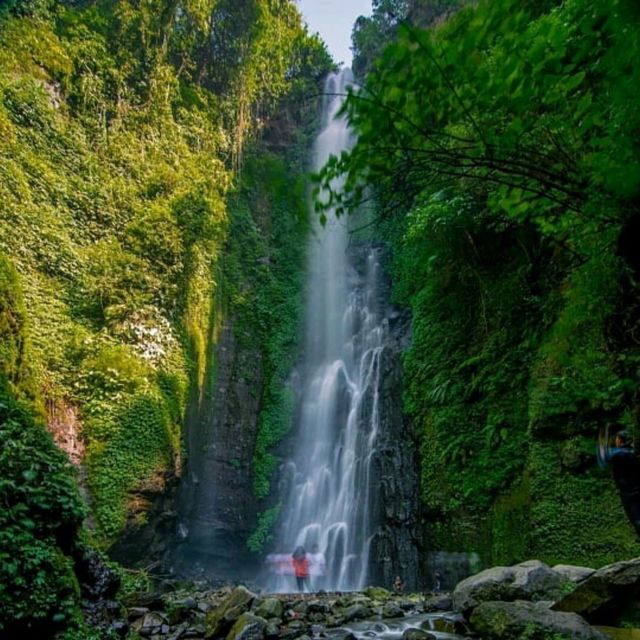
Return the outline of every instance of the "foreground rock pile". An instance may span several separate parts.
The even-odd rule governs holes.
[[[149,638],[153,640],[309,640],[313,638],[326,638],[330,640],[354,640],[359,635],[368,637],[384,636],[391,626],[402,634],[404,640],[435,640],[442,637],[455,638],[467,637],[468,629],[461,616],[451,613],[451,598],[443,595],[421,595],[397,596],[378,588],[370,588],[361,593],[333,593],[270,595],[258,595],[242,586],[212,590],[192,588],[173,591],[162,594],[136,594],[125,600],[125,607],[120,618],[111,622],[111,630],[126,638]]]
[[[163,593],[138,593],[124,599],[122,606],[112,603],[111,616],[102,620],[105,637],[119,636],[131,640],[149,638],[153,640],[340,640],[439,640],[469,638],[488,640],[640,640],[640,629],[632,629],[640,620],[640,559],[610,565],[599,570],[559,565],[552,568],[535,560],[513,566],[488,569],[459,583],[452,594],[432,594],[394,595],[383,589],[370,587],[361,593],[257,594],[242,586],[214,589],[204,583],[180,587],[170,583]]]
[[[486,570],[459,583],[452,594],[453,607],[464,614],[476,634],[485,640],[507,640],[523,638],[530,640],[605,640],[610,637],[619,640],[640,639],[640,631],[628,628],[635,621],[640,621],[640,559],[612,564],[597,571],[586,568],[559,565],[551,568],[539,561],[533,560],[510,567],[498,567]]]

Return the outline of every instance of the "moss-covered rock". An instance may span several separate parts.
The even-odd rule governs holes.
[[[518,601],[516,602],[485,602],[475,609],[470,620],[473,630],[487,640],[607,640],[605,635],[589,625],[586,621],[576,614],[550,611],[545,604]]]
[[[208,613],[206,617],[206,633],[205,637],[214,639],[226,635],[241,615],[248,612],[256,596],[242,585],[235,588],[219,606],[213,611]]]

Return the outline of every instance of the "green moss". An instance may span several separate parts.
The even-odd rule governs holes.
[[[23,377],[25,361],[25,333],[26,311],[17,272],[9,260],[4,256],[0,255],[0,374],[17,387]]]
[[[550,563],[565,562],[599,566],[640,552],[610,477],[596,470],[594,450],[598,430],[608,424],[635,426],[634,395],[637,384],[637,349],[612,344],[610,329],[618,309],[625,266],[613,252],[613,242],[603,235],[601,248],[577,264],[549,250],[552,245],[524,225],[495,220],[477,204],[439,192],[414,209],[399,228],[396,222],[387,223],[394,250],[395,297],[399,303],[410,304],[413,312],[413,340],[404,360],[406,383],[405,406],[414,422],[421,443],[422,495],[429,514],[426,534],[433,548],[478,551],[486,564],[512,564],[534,556]]]
[[[280,513],[281,505],[279,504],[262,512],[258,518],[258,525],[247,541],[247,546],[249,550],[256,553],[263,551],[265,547],[273,538],[272,529],[276,522]]]
[[[93,496],[93,511],[101,533],[108,540],[119,533],[126,521],[129,493],[135,489],[149,485],[162,487],[162,476],[165,469],[170,468],[173,461],[175,440],[171,434],[171,421],[164,405],[159,398],[140,393],[134,395],[119,408],[112,411],[111,416],[103,408],[95,418],[89,418],[85,424],[92,436],[87,448],[86,463],[89,473],[88,484]]]

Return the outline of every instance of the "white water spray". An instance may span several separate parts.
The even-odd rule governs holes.
[[[325,227],[317,224],[312,235],[309,262],[304,389],[301,397],[294,457],[286,463],[285,473],[288,490],[283,502],[280,534],[277,541],[279,550],[291,553],[296,546],[303,545],[309,552],[316,544],[326,557],[327,567],[323,583],[311,587],[333,590],[361,589],[366,583],[369,566],[369,549],[375,526],[372,516],[375,494],[372,463],[379,427],[379,392],[381,355],[387,327],[377,308],[379,269],[378,253],[374,248],[361,251],[359,265],[349,264],[347,220],[329,210]],[[314,152],[314,170],[319,170],[329,158],[349,148],[351,136],[344,118],[336,119],[346,88],[352,81],[351,71],[345,70],[327,80],[323,128],[316,141]],[[291,590],[290,578],[281,578],[272,587],[277,590]]]

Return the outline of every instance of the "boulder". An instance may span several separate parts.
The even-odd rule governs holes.
[[[430,631],[435,631],[443,633],[466,635],[470,633],[470,631],[463,617],[459,614],[452,614],[448,615],[443,615],[439,617],[431,617],[421,624],[421,628]]]
[[[156,634],[160,634],[164,625],[166,625],[166,618],[161,613],[151,611],[145,614],[143,617],[139,618],[132,623],[131,628],[141,636],[144,637],[148,637]]]
[[[453,604],[451,596],[447,594],[439,594],[441,595],[430,596],[424,603],[423,608],[426,613],[442,611],[449,611],[453,610]]]
[[[282,618],[283,614],[283,606],[281,601],[277,598],[265,598],[265,599],[258,601],[254,611],[257,616],[267,619],[272,618]]]
[[[331,612],[331,607],[327,603],[320,600],[312,600],[307,602],[307,612],[312,613],[327,614]]]
[[[468,616],[473,609],[483,602],[493,601],[538,600],[554,600],[560,597],[568,584],[568,579],[553,570],[545,564],[537,560],[532,560],[509,567],[495,567],[481,572],[464,580],[457,585],[452,595],[454,609]]]
[[[577,614],[552,611],[542,604],[525,601],[503,602],[484,602],[475,608],[470,620],[473,630],[484,640],[518,640],[525,637],[529,640],[546,640],[551,637],[555,640],[607,640],[606,636],[591,626]]]
[[[397,618],[404,617],[405,614],[403,609],[395,602],[389,602],[383,606],[381,614],[383,618]]]
[[[436,635],[430,632],[426,631],[422,629],[413,628],[409,628],[404,631],[402,635],[402,640],[436,640]]]
[[[552,570],[568,579],[572,582],[577,583],[582,581],[587,578],[595,572],[595,569],[580,566],[566,565],[559,564],[552,567]]]
[[[244,587],[240,585],[232,591],[215,610],[210,612],[206,615],[205,624],[206,629],[205,636],[206,639],[223,637],[229,632],[231,628],[241,615],[248,611],[256,596]]]
[[[257,616],[250,613],[243,613],[236,621],[226,637],[227,640],[264,640],[267,625],[267,621],[263,618]]]
[[[273,640],[279,636],[279,625],[276,620],[269,620],[267,625],[265,629],[265,637],[269,640]]]
[[[560,599],[553,605],[553,609],[557,611],[572,612],[580,614],[590,621],[605,624],[615,623],[617,616],[632,605],[640,596],[640,557],[632,560],[619,562],[608,565],[594,572],[587,578],[578,584],[574,590]]]
[[[388,599],[391,595],[389,591],[381,587],[376,587],[370,586],[365,588],[363,592],[365,596],[366,596],[372,600],[384,600]]]
[[[127,612],[129,622],[142,617],[150,611],[147,607],[130,607]]]
[[[372,616],[372,611],[368,607],[362,604],[358,604],[356,603],[346,608],[343,614],[344,622],[349,622],[355,620],[362,619]]]

